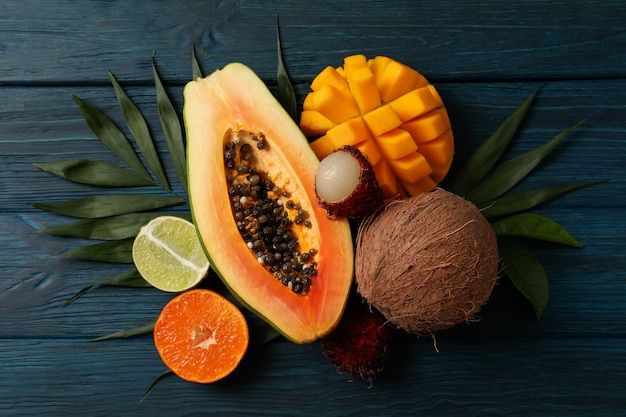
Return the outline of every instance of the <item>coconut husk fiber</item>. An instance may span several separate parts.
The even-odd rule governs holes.
[[[358,292],[393,324],[407,332],[419,335],[427,335],[476,319],[475,315],[491,294],[498,275],[498,252],[495,234],[489,223],[472,203],[454,194],[441,189],[406,199],[395,200],[365,220],[358,230],[355,260],[355,271]]]

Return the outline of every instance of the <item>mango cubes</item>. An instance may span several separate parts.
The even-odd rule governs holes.
[[[316,138],[311,145],[319,160],[344,145],[354,145],[365,155],[374,168],[376,178],[386,197],[413,195],[432,190],[446,175],[451,165],[454,153],[454,141],[449,118],[441,98],[435,88],[417,71],[388,57],[380,56],[368,60],[363,54],[345,57],[343,67],[328,66],[316,76],[311,85],[311,91],[305,99],[299,126],[307,136]]]

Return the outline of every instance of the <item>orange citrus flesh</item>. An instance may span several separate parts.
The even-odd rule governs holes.
[[[305,98],[300,124],[302,130],[307,136],[318,138],[310,144],[318,158],[322,159],[334,150],[346,145],[357,146],[373,166],[377,180],[386,197],[413,195],[432,190],[446,175],[451,165],[454,152],[454,144],[450,121],[442,100],[435,88],[417,71],[388,57],[380,56],[367,60],[364,55],[354,55],[344,58],[344,65],[336,68],[328,66],[316,76],[311,85],[311,91]]]
[[[168,302],[159,315],[154,330],[154,340],[156,348],[165,365],[179,377],[190,382],[209,383],[222,379],[233,371],[240,362],[246,352],[249,340],[249,333],[246,321],[240,310],[220,294],[207,289],[194,289],[180,294]]]

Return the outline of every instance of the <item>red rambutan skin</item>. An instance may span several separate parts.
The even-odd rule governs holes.
[[[390,330],[386,324],[386,320],[379,312],[372,309],[366,304],[357,300],[350,300],[339,324],[333,332],[321,340],[322,352],[329,362],[336,368],[339,373],[348,374],[352,377],[351,383],[354,379],[355,375],[359,375],[364,381],[369,382],[371,387],[374,379],[383,369],[383,363],[388,353],[390,338]]]

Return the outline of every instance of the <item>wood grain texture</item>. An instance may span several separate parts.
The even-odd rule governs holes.
[[[136,81],[145,81],[150,75],[149,60],[154,50],[162,62],[168,78],[180,80],[192,73],[187,59],[194,44],[205,70],[209,71],[231,61],[241,61],[250,65],[264,78],[274,78],[276,58],[275,17],[280,18],[287,64],[300,80],[308,80],[326,65],[339,65],[344,56],[355,53],[386,54],[421,69],[432,79],[474,80],[483,79],[611,78],[621,76],[625,61],[626,36],[624,29],[626,6],[622,1],[522,1],[502,6],[501,2],[462,0],[451,2],[400,0],[391,5],[385,0],[357,1],[228,1],[206,0],[189,3],[170,3],[165,7],[159,2],[114,2],[54,0],[42,4],[35,0],[18,2],[3,1],[0,5],[0,22],[4,35],[0,43],[3,53],[0,57],[0,83],[20,84],[24,82],[84,83],[107,82],[103,69],[128,73]]]
[[[0,379],[0,416],[146,416],[261,415],[626,416],[626,257],[626,197],[626,154],[622,148],[626,130],[626,5],[621,1],[562,1],[526,0],[509,4],[493,1],[301,1],[219,1],[157,2],[0,0]],[[126,131],[106,70],[111,70],[145,114],[160,150],[166,148],[157,115],[150,62],[153,52],[162,77],[177,109],[182,109],[182,86],[191,76],[191,51],[194,46],[205,73],[234,60],[250,64],[273,89],[276,69],[275,17],[279,16],[285,60],[301,101],[313,76],[327,65],[340,65],[345,54],[389,55],[417,68],[436,84],[449,110],[456,137],[456,169],[496,126],[546,80],[506,159],[539,145],[580,120],[586,120],[518,189],[527,189],[596,180],[607,180],[565,196],[535,210],[562,223],[585,246],[580,250],[545,244],[532,246],[550,277],[550,302],[540,322],[534,319],[530,304],[503,278],[480,315],[481,320],[437,335],[438,354],[432,340],[399,334],[385,371],[369,390],[364,382],[339,375],[323,357],[318,343],[301,347],[282,340],[251,349],[235,374],[211,387],[186,383],[174,377],[165,378],[142,404],[138,403],[150,384],[164,369],[149,336],[92,343],[88,339],[152,321],[171,296],[152,289],[97,287],[65,308],[63,304],[82,287],[128,269],[129,265],[112,265],[58,258],[57,254],[87,242],[39,234],[40,228],[72,220],[33,209],[30,204],[112,192],[66,182],[34,168],[33,163],[87,157],[122,164],[88,129],[69,94],[75,94],[101,109]],[[124,191],[162,195],[158,187]],[[176,177],[168,158],[163,162],[171,180]],[[185,191],[173,180],[174,192],[185,197]]]

